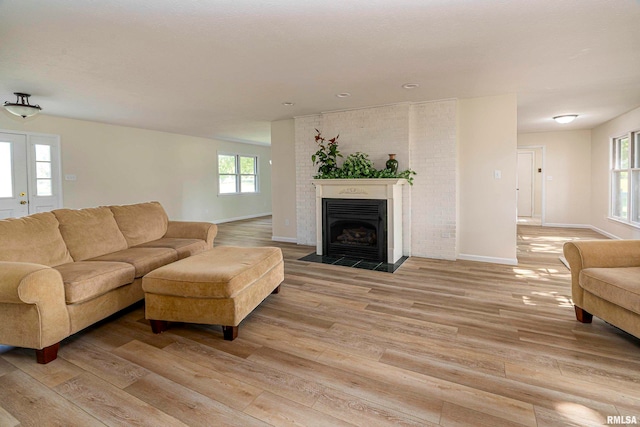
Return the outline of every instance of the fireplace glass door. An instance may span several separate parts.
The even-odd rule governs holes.
[[[343,257],[358,258],[382,262],[387,262],[387,200],[353,199],[323,199],[323,254],[332,257]]]

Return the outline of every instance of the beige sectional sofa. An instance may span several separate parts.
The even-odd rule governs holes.
[[[47,363],[56,358],[60,340],[144,298],[141,282],[144,275],[157,268],[212,248],[217,229],[212,223],[169,221],[162,206],[156,202],[122,206],[110,206],[75,210],[63,209],[0,221],[0,344],[36,349],[38,363]]]
[[[584,323],[590,323],[594,315],[611,324],[635,336],[640,338],[640,240],[595,240],[568,242],[564,244],[564,254],[570,266],[572,281],[572,296],[577,320]]]

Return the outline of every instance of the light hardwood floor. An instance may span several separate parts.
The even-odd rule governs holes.
[[[420,426],[522,426],[602,425],[610,415],[640,416],[640,341],[595,318],[591,325],[576,323],[570,299],[569,272],[558,259],[563,242],[572,239],[602,238],[591,231],[518,226],[518,267],[411,258],[394,274],[302,262],[297,259],[312,252],[313,248],[272,242],[269,217],[221,225],[216,245],[275,245],[284,249],[286,273],[280,294],[270,296],[240,325],[239,338],[232,342],[223,341],[220,326],[178,325],[160,335],[152,335],[141,304],[63,341],[58,359],[47,365],[36,365],[33,350],[9,349],[0,355],[0,426],[33,425],[255,426],[274,425],[330,426],[352,425],[367,426],[399,425]]]

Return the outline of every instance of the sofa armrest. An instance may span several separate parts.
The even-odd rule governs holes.
[[[212,248],[214,239],[217,234],[217,227],[215,224],[206,222],[180,221],[169,221],[167,231],[164,237],[171,238],[184,238],[205,240],[208,248]]]
[[[583,297],[584,291],[579,285],[579,278],[581,270],[587,268],[603,268],[636,267],[640,266],[640,240],[592,240],[588,241],[574,241],[565,243],[563,249],[564,255],[570,266],[572,282],[572,297],[575,305],[583,308]]]
[[[67,337],[71,329],[68,311],[66,306],[64,285],[60,274],[57,270],[40,264],[0,261],[0,303],[3,307],[0,311],[0,343],[39,349],[52,345]]]

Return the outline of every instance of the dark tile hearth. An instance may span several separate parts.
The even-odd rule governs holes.
[[[379,262],[355,258],[339,257],[341,258],[318,255],[315,252],[308,255],[299,259],[299,260],[304,261],[349,267],[364,269],[364,270],[377,271],[392,273],[396,271],[408,257],[404,256],[401,258],[394,264]]]

